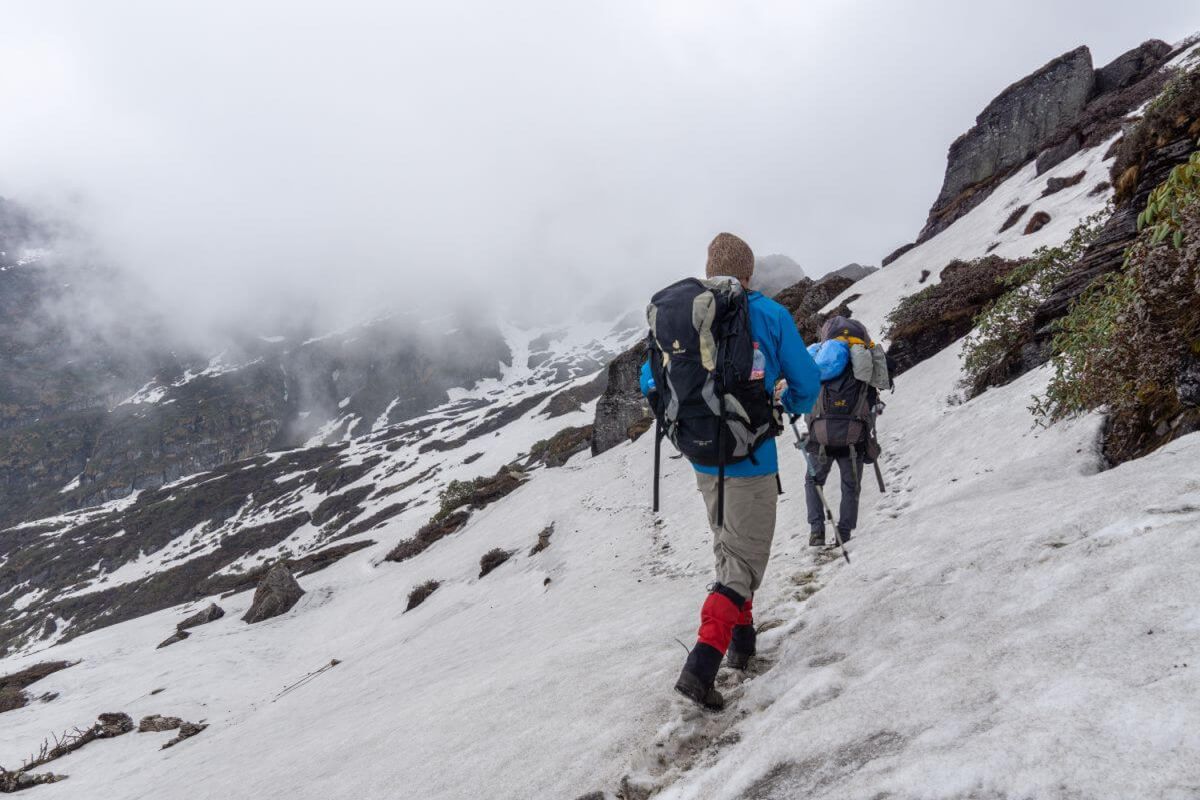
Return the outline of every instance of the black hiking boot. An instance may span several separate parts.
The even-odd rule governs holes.
[[[756,653],[756,632],[753,625],[737,625],[734,629],[731,643],[725,657],[725,662],[730,668],[743,671],[748,669],[751,659]]]
[[[721,693],[714,688],[715,679],[723,656],[715,647],[702,643],[697,643],[690,653],[683,669],[675,685],[675,691],[709,711],[722,711],[725,706],[725,701]]]
[[[810,531],[809,546],[816,547],[822,547],[825,543],[825,529],[823,527],[819,529],[813,529]]]
[[[838,529],[838,533],[842,542],[845,543],[849,541],[852,537],[852,529],[844,529],[840,527]]]

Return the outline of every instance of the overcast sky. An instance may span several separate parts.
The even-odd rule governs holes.
[[[706,243],[721,229],[740,233],[759,254],[786,253],[815,275],[852,261],[871,263],[915,236],[941,183],[947,147],[997,92],[1065,50],[1088,43],[1098,66],[1149,37],[1176,41],[1200,28],[1196,1],[820,2],[670,2],[261,0],[230,2],[37,1],[6,5],[0,33],[0,195],[66,207],[103,245],[103,252],[173,298],[168,310],[184,319],[247,315],[275,303],[312,304],[353,315],[395,302],[433,304],[442,292],[511,298],[517,286],[530,289],[538,304],[576,303],[614,287],[637,298],[678,275],[701,271]]]

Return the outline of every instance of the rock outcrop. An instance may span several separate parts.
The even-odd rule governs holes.
[[[892,377],[897,376],[945,348],[969,332],[973,326],[975,317],[988,302],[999,297],[1007,289],[1001,281],[1018,267],[1020,263],[995,256],[988,256],[971,262],[955,261],[946,266],[939,275],[939,282],[903,299],[889,316],[887,336],[891,341],[887,351]]]
[[[645,359],[646,347],[645,342],[639,342],[609,363],[606,388],[597,403],[591,445],[593,455],[598,455],[624,442],[634,439],[647,429],[653,418],[649,406],[640,390],[639,378],[641,366]]]
[[[1096,78],[1089,49],[1081,46],[1053,60],[1035,72],[1001,92],[979,115],[974,126],[951,145],[944,182],[918,241],[926,241],[960,216],[964,207],[977,204],[973,197],[984,191],[989,182],[1007,175],[1034,156],[1055,132],[1079,116],[1093,94]]]
[[[1053,323],[1066,314],[1071,304],[1078,298],[1100,277],[1121,268],[1126,250],[1137,236],[1137,216],[1145,206],[1152,190],[1165,180],[1175,166],[1187,160],[1196,148],[1196,140],[1200,133],[1200,71],[1180,77],[1172,94],[1172,100],[1151,112],[1129,132],[1122,141],[1112,168],[1112,183],[1118,187],[1114,212],[1076,266],[1039,307],[1034,315],[1035,339],[1045,351],[1053,334]]]
[[[1096,93],[1101,94],[1121,90],[1126,88],[1141,80],[1152,71],[1159,68],[1172,53],[1172,46],[1160,40],[1149,40],[1119,56],[1107,65],[1096,71]]]
[[[189,638],[191,634],[185,630],[177,630],[177,631],[157,645],[156,649],[162,649],[183,641]]]
[[[285,613],[291,609],[305,593],[285,564],[279,563],[270,568],[256,589],[251,607],[242,618],[247,623],[257,623]]]
[[[822,314],[820,310],[848,288],[855,283],[855,279],[834,272],[815,282],[809,279],[798,282],[778,294],[775,299],[792,313],[793,319],[805,343],[811,343],[819,339],[819,330],[828,315]],[[842,309],[841,314],[848,316],[847,309]]]
[[[215,603],[210,603],[207,607],[193,615],[188,617],[177,624],[177,630],[185,630],[209,623],[221,618],[225,615],[225,611]]]
[[[1097,70],[1093,68],[1091,52],[1083,46],[1062,55],[1000,93],[979,115],[974,126],[951,145],[944,182],[917,242],[931,238],[984,200],[999,183],[1036,156],[1039,175],[1086,147],[1095,146],[1117,132],[1124,117],[1157,93],[1166,78],[1161,68],[1172,48],[1161,41],[1148,41]]]

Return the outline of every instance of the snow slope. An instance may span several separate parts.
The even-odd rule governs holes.
[[[381,562],[382,554],[426,520],[429,507],[413,509],[370,534],[379,543],[301,581],[308,593],[289,614],[251,627],[239,621],[250,593],[222,601],[229,613],[172,648],[153,649],[190,605],[100,630],[42,653],[0,661],[0,674],[52,656],[82,662],[35,685],[61,697],[4,714],[0,728],[0,763],[13,765],[48,732],[89,723],[98,712],[163,713],[211,723],[202,735],[160,753],[161,734],[135,734],[96,743],[50,766],[70,779],[31,790],[44,798],[574,798],[592,791],[670,798],[1192,798],[1200,796],[1200,573],[1200,436],[1188,436],[1144,459],[1100,473],[1098,415],[1042,430],[1025,408],[1048,379],[1043,369],[963,404],[953,399],[959,366],[957,345],[908,371],[881,422],[888,490],[880,495],[869,480],[851,564],[806,546],[801,456],[781,447],[784,488],[772,563],[756,604],[762,633],[760,666],[747,678],[721,677],[733,706],[720,715],[701,714],[669,691],[689,643],[711,568],[709,534],[687,464],[665,460],[662,514],[649,511],[651,443],[647,438],[537,474],[509,497],[474,515],[467,527],[404,564]],[[979,255],[995,240],[1002,255],[1021,255],[1055,240],[1107,200],[1088,192],[1101,178],[1100,146],[1035,179],[1024,170],[948,230],[851,288],[854,312],[875,330],[899,296],[912,292],[920,270]],[[995,233],[1013,205],[1028,202],[1052,214],[1053,223],[1034,236]],[[512,445],[543,433],[533,410],[503,429],[504,446],[472,442],[483,459],[503,463]],[[1046,178],[1085,169],[1089,177],[1076,187],[1037,201]],[[422,606],[403,614],[408,589],[431,577],[443,584]],[[516,551],[511,561],[479,579],[478,558],[494,546]],[[539,530],[555,525],[549,549],[530,555]],[[290,690],[334,658],[340,663]]]

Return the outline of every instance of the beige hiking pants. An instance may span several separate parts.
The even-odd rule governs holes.
[[[776,520],[778,489],[776,474],[752,477],[725,478],[724,527],[717,526],[718,480],[716,476],[696,472],[697,485],[705,501],[714,542],[716,580],[746,598],[751,597],[761,584],[770,553]]]

